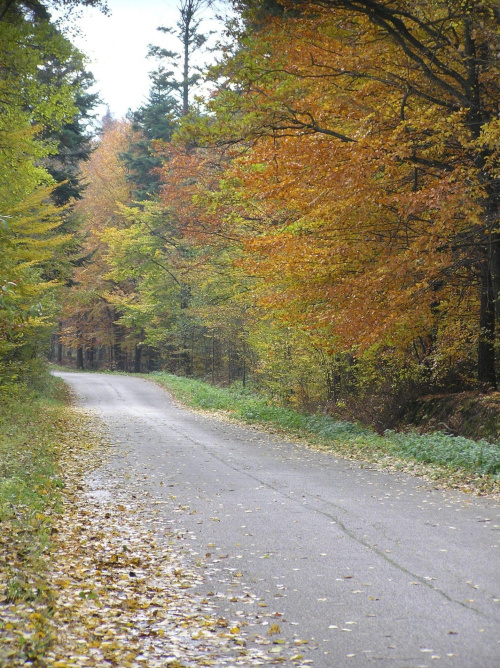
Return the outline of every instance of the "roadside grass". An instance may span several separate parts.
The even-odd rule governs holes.
[[[500,446],[483,440],[478,442],[440,432],[421,434],[415,431],[400,433],[389,431],[382,436],[362,425],[338,420],[322,414],[305,414],[273,403],[265,398],[242,388],[220,388],[201,381],[176,376],[161,372],[155,372],[147,376],[166,388],[182,403],[202,410],[223,412],[227,417],[250,424],[267,426],[292,436],[304,439],[311,444],[328,450],[339,456],[367,461],[394,470],[399,470],[417,474],[440,485],[480,494],[500,494]]]
[[[52,529],[52,519],[58,512],[61,483],[57,464],[58,446],[64,431],[65,391],[63,382],[39,369],[17,385],[11,384],[0,388],[0,655],[0,665],[12,666],[25,665],[38,665],[38,661],[53,640],[49,621],[54,597],[46,579],[46,561]]]

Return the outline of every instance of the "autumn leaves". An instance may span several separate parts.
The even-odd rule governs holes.
[[[94,297],[98,309],[114,310],[108,340],[123,346],[122,366],[131,368],[133,351],[147,351],[151,365],[226,382],[244,380],[249,369],[260,387],[288,402],[305,404],[359,392],[445,389],[495,386],[496,304],[498,289],[498,198],[496,17],[490,4],[422,0],[411,7],[381,1],[361,2],[288,3],[282,12],[257,2],[238,3],[239,19],[227,27],[225,54],[211,71],[213,93],[175,121],[176,133],[150,143],[160,184],[158,193],[135,203],[132,196],[117,196],[114,210],[94,223],[92,195],[101,176],[91,181],[81,211],[105,265],[97,273],[108,284]],[[117,124],[107,129],[89,169],[117,130]],[[122,194],[133,173],[119,175],[122,167],[112,172]],[[106,339],[91,333],[86,337],[98,347]],[[127,149],[113,149],[115,158]]]

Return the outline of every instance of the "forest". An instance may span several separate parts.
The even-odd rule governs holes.
[[[159,26],[158,45],[150,46],[151,84],[148,100],[121,120],[107,114],[97,126],[94,113],[99,101],[85,57],[60,30],[52,10],[73,12],[86,5],[107,8],[98,0],[0,0],[0,190],[0,394],[35,369],[41,358],[78,368],[142,372],[159,370],[256,391],[283,405],[308,410],[366,412],[366,406],[393,417],[418,396],[496,391],[499,377],[500,259],[500,134],[499,99],[500,10],[496,0],[233,0],[231,15],[211,49],[213,65],[200,70],[200,56],[212,41],[204,22],[206,0],[181,0],[175,26]]]

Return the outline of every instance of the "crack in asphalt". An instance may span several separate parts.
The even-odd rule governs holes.
[[[106,424],[109,436],[121,446],[109,462],[121,487],[163,503],[158,521],[175,525],[173,537],[189,536],[195,541],[179,547],[193,565],[203,543],[214,548],[214,561],[206,569],[205,587],[226,586],[216,607],[239,619],[247,619],[263,633],[274,617],[257,607],[231,607],[231,602],[247,602],[245,594],[272,605],[268,612],[279,610],[290,624],[283,627],[283,642],[293,642],[297,629],[316,644],[301,649],[320,668],[351,665],[361,668],[382,664],[403,668],[436,665],[435,659],[448,668],[488,668],[500,665],[497,586],[498,540],[493,522],[478,523],[477,517],[497,518],[498,506],[487,499],[475,499],[460,493],[436,493],[411,476],[379,470],[361,471],[357,463],[240,423],[222,419],[207,412],[187,410],[156,385],[134,377],[64,374],[93,414]],[[178,487],[177,508],[169,507],[167,481]],[[281,604],[267,601],[267,596],[279,591]],[[234,580],[237,570],[243,571],[244,579]],[[259,561],[276,554],[276,561]]]
[[[439,594],[448,602],[456,604],[474,612],[482,618],[486,619],[489,617],[476,608],[456,599],[418,574],[408,569],[368,542],[362,539],[337,516],[321,510],[312,508],[305,508],[307,512],[317,513],[335,522],[347,536],[361,545],[369,549],[393,567],[406,575],[410,576],[431,590]],[[284,492],[278,487],[250,472],[232,465],[221,455],[219,455],[201,441],[193,438],[186,433],[168,424],[168,429],[181,436],[195,445],[200,447],[210,456],[227,467],[263,485],[272,490],[295,505],[299,505],[304,510],[304,504],[299,502],[296,498]],[[304,491],[303,497],[316,500],[326,505],[329,505],[345,513],[349,512],[345,508],[325,499],[318,495],[314,496]],[[137,415],[141,420],[147,419],[155,429],[159,426],[147,415]]]

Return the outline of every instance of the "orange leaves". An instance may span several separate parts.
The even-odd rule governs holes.
[[[90,222],[88,226],[91,230],[96,231],[109,225],[110,221],[119,219],[118,204],[127,204],[130,199],[130,185],[127,179],[125,166],[119,155],[125,151],[132,136],[132,131],[129,123],[125,121],[113,121],[105,130],[89,161],[82,166],[82,176],[87,185],[84,198],[76,207]]]
[[[239,200],[254,206],[258,218],[251,227],[239,228],[244,248],[237,266],[256,279],[251,297],[263,309],[280,320],[311,331],[321,331],[326,340],[333,339],[345,350],[364,350],[384,342],[406,349],[415,338],[439,331],[439,323],[449,323],[452,312],[465,316],[458,304],[467,299],[471,321],[477,318],[476,271],[482,259],[484,221],[483,200],[488,195],[477,157],[478,144],[469,123],[470,112],[456,104],[463,66],[454,46],[439,43],[440,60],[433,75],[424,63],[432,39],[432,17],[441,16],[444,31],[456,30],[457,39],[464,37],[458,22],[453,29],[446,4],[421,2],[429,29],[408,14],[405,19],[416,51],[404,50],[399,42],[362,12],[347,12],[342,3],[320,3],[315,12],[269,21],[259,33],[251,32],[243,38],[243,48],[217,70],[228,78],[226,86],[208,104],[219,123],[212,121],[209,136],[221,146],[230,146],[235,158],[224,176],[227,181],[233,179]],[[493,145],[489,134],[483,132],[483,144]]]

